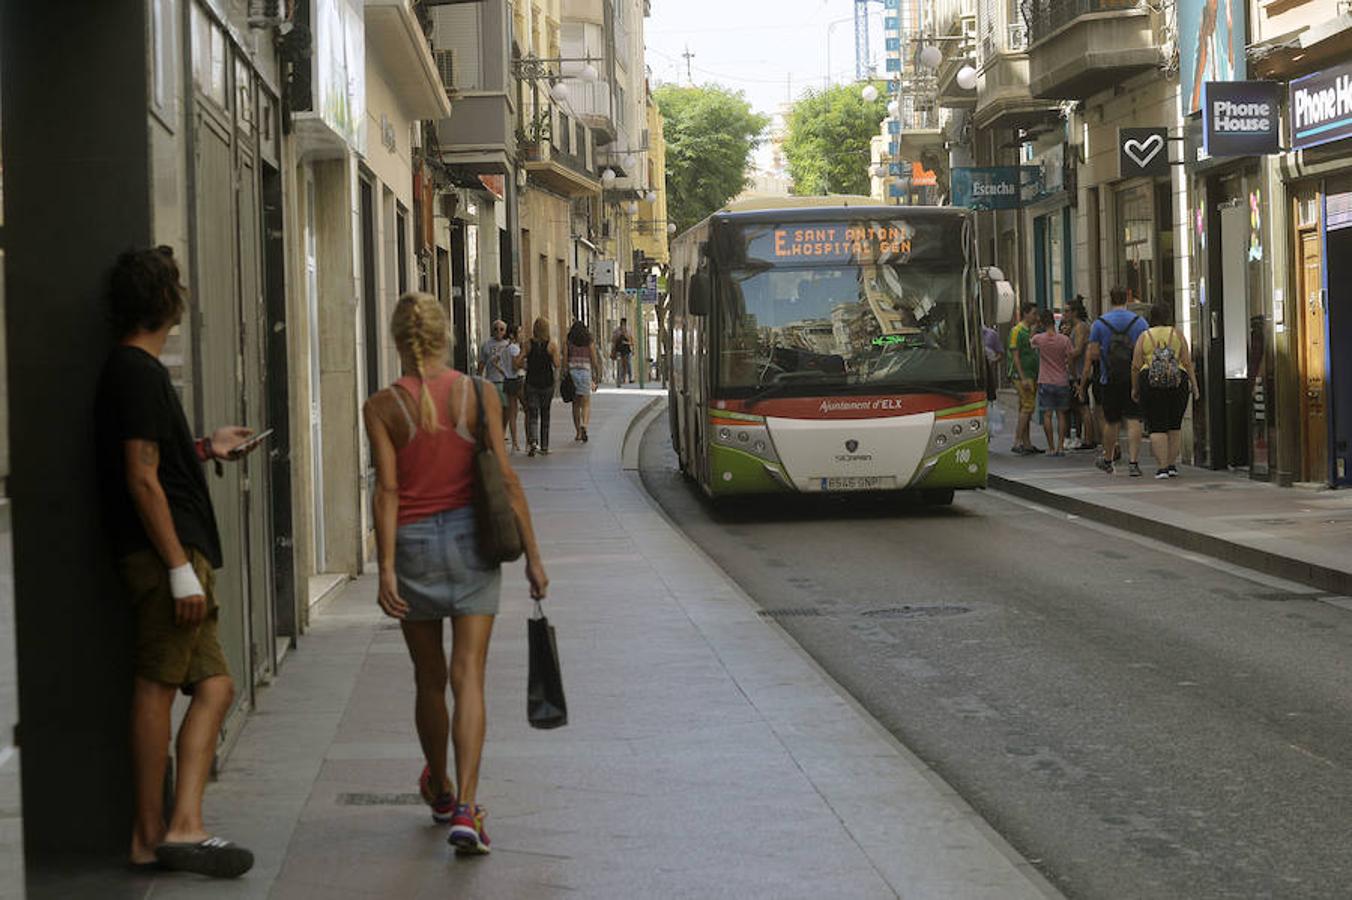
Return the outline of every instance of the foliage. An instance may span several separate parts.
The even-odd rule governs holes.
[[[714,85],[694,86],[663,85],[654,92],[654,99],[663,117],[666,143],[668,218],[682,231],[705,218],[743,191],[748,182],[747,174],[750,157],[768,123],[767,117],[754,113],[743,93]]]
[[[886,85],[874,84],[879,91],[878,99],[870,103],[863,98],[860,84],[834,85],[826,90],[809,90],[795,104],[788,118],[784,151],[794,193],[802,195],[845,194],[869,194],[870,188],[871,139],[879,133],[880,124],[887,114]]]

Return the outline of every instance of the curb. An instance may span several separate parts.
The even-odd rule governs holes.
[[[634,412],[628,423],[620,444],[621,467],[623,471],[638,471],[642,438],[652,419],[666,409],[668,397],[663,395],[653,397]]]
[[[1182,549],[1191,551],[1268,575],[1299,583],[1337,595],[1352,595],[1352,573],[1301,560],[1129,512],[1104,506],[1035,486],[1019,480],[988,472],[988,482],[992,489],[1143,536],[1160,540]]]

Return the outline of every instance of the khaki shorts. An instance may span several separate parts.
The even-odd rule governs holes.
[[[1016,383],[1019,401],[1018,409],[1020,413],[1033,413],[1035,407],[1037,386],[1035,382],[1029,379],[1018,379]]]
[[[205,619],[197,625],[181,626],[175,623],[176,604],[171,592],[167,568],[154,550],[138,551],[119,560],[119,569],[136,611],[135,674],[150,681],[181,687],[187,694],[192,686],[210,677],[231,675],[217,636],[219,611],[214,594],[214,572],[205,557],[194,548],[186,548],[191,563],[205,591],[208,609]]]

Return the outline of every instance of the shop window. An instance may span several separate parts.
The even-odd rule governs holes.
[[[1129,302],[1152,304],[1157,298],[1157,270],[1153,244],[1155,228],[1151,190],[1149,184],[1116,192],[1116,233],[1117,239],[1116,282],[1128,290]]]

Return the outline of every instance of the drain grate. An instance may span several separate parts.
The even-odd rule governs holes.
[[[819,609],[811,607],[764,609],[758,611],[758,615],[762,617],[772,618],[795,617],[815,617],[823,615]]]
[[[425,801],[416,793],[389,793],[356,792],[352,793],[338,793],[337,798],[338,805],[359,806],[414,806],[423,805]]]
[[[972,610],[968,607],[953,605],[923,605],[921,606],[906,606],[882,608],[864,611],[859,614],[862,618],[875,619],[901,619],[954,616],[964,614]]]

